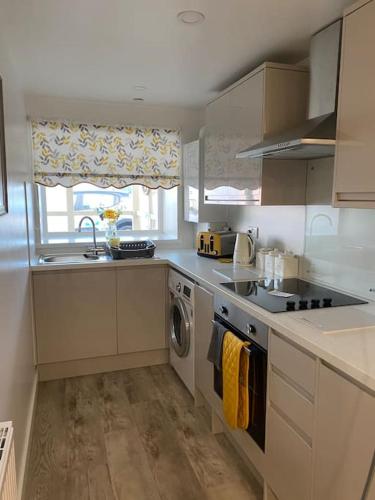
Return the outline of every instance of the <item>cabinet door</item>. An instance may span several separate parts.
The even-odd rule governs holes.
[[[223,206],[216,206],[204,204],[204,193],[203,174],[204,154],[205,132],[203,128],[200,132],[200,139],[183,145],[183,159],[184,197],[184,220],[188,222],[221,222],[227,220],[227,207]]]
[[[188,222],[199,222],[199,141],[197,140],[184,145],[182,150],[183,162],[184,196],[184,220]]]
[[[229,204],[241,202],[258,201],[260,194],[259,190],[261,170],[261,160],[238,159],[234,158],[238,152],[261,139],[263,122],[264,82],[264,71],[262,70],[242,82],[208,105],[206,112],[206,133],[204,155],[204,167],[205,203],[223,203]]]
[[[166,337],[166,268],[154,266],[138,267],[129,269],[117,269],[117,307],[118,347],[119,353],[129,353],[167,348]]]
[[[213,393],[213,365],[207,359],[207,355],[212,333],[213,307],[213,294],[199,286],[195,286],[195,293],[195,375],[196,386],[208,401],[210,401]]]
[[[367,496],[363,499],[366,500],[375,500],[375,471],[373,471],[372,476],[370,479],[369,486],[368,485]]]
[[[321,365],[319,380],[316,451],[316,466],[314,484],[314,499],[319,500],[361,500],[370,471],[375,449],[375,397],[327,367]]]
[[[372,1],[348,15],[344,20],[339,97],[337,137],[334,186],[334,206],[375,207],[375,168],[374,164],[375,148],[374,134],[375,126],[375,66],[373,62],[373,48],[375,44],[375,2]]]
[[[48,363],[117,354],[116,321],[116,295],[115,270],[91,270],[89,271],[64,271],[36,273],[33,276],[35,323],[36,330],[38,363]]]
[[[312,451],[310,447],[302,437],[286,421],[272,406],[269,405],[267,419],[266,456],[266,464],[267,482],[280,500],[307,500],[311,498],[312,476]],[[327,500],[324,496],[319,500]]]

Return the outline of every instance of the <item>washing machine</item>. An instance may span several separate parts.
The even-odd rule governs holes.
[[[194,283],[183,275],[175,270],[169,269],[168,283],[170,300],[169,305],[170,310],[169,315],[169,332],[170,354],[170,363],[193,396],[195,388],[194,365]]]

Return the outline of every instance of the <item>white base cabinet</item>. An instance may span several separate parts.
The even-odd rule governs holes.
[[[116,315],[116,277],[115,270],[78,270],[42,272],[33,274],[34,310],[37,352],[37,364],[57,362],[117,354]]]
[[[158,265],[135,265],[120,269],[108,269],[55,270],[33,273],[34,305],[35,327],[38,364],[48,364],[108,356],[163,350],[167,348],[166,327],[166,310],[167,266]]]
[[[268,394],[266,448],[266,487],[272,490],[279,500],[375,500],[375,394],[366,390],[345,376],[328,367],[324,363],[283,338],[279,334],[272,332],[270,336],[268,380]]]
[[[316,461],[314,479],[314,500],[375,500],[373,460],[375,451],[375,397],[328,367],[321,365],[319,379],[319,393],[317,417],[316,444]],[[365,490],[368,482],[367,496],[365,496]]]
[[[195,377],[196,386],[201,393],[208,402],[212,402],[215,395],[213,387],[213,364],[207,360],[207,355],[211,339],[213,314],[214,309],[213,302],[213,294],[196,284],[195,289]]]
[[[269,339],[268,394],[266,436],[266,484],[275,494],[279,500],[311,500],[312,488],[312,474],[313,452],[312,441],[315,397],[316,359],[282,338],[279,334],[272,332]]]
[[[272,489],[280,500],[306,500],[311,498],[312,468],[312,449],[291,425],[271,406],[268,410],[267,460],[268,482]]]
[[[167,280],[165,267],[152,266],[148,267],[141,266],[137,268],[118,269],[117,274],[117,320],[118,342],[118,353],[126,353],[162,349],[167,347],[166,328],[166,288]]]

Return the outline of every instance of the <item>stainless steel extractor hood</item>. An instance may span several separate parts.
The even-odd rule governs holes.
[[[300,126],[277,135],[270,135],[260,142],[238,153],[236,158],[258,158],[263,157],[275,159],[307,159],[328,157],[335,155],[337,94],[339,70],[341,35],[342,20],[340,19],[322,30],[312,37],[310,47],[310,90],[308,119]]]

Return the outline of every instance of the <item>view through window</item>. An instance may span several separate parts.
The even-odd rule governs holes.
[[[65,234],[77,232],[80,220],[86,215],[92,218],[99,233],[106,231],[106,222],[101,219],[99,213],[102,209],[109,208],[119,210],[121,214],[116,224],[120,235],[123,230],[128,234],[132,232],[141,232],[146,231],[152,233],[166,231],[165,220],[177,215],[177,187],[169,190],[153,189],[138,185],[128,186],[119,190],[113,187],[102,188],[86,183],[82,183],[70,188],[60,186],[50,187],[38,186],[42,240]],[[92,230],[91,224],[86,219],[81,227],[83,232]],[[169,213],[166,217],[166,209]]]

